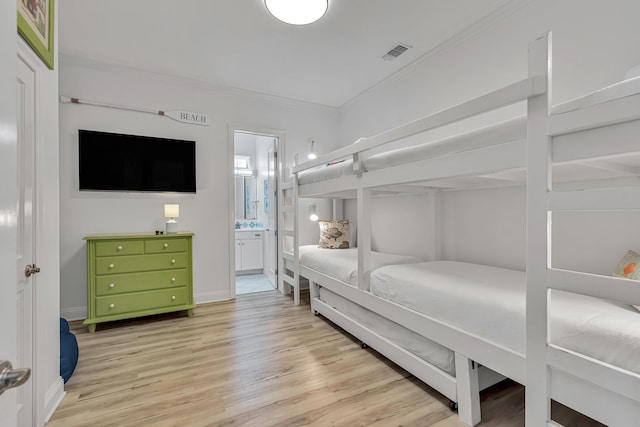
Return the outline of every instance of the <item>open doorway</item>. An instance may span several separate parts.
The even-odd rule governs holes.
[[[234,202],[235,220],[234,225],[235,247],[235,294],[242,294],[277,290],[277,204],[276,200],[277,170],[277,151],[279,138],[277,136],[234,129],[233,133],[234,151]]]

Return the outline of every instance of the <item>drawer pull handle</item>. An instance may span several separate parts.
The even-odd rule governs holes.
[[[119,245],[118,247],[117,245],[117,250],[120,251],[123,249],[123,246]]]
[[[109,286],[109,288],[114,288],[115,286],[115,284],[114,283],[110,283]]]
[[[163,247],[166,248],[170,247],[169,246],[169,244],[168,243],[164,243]]]
[[[171,261],[171,264],[175,264],[176,262],[175,258],[174,260],[173,258]]]
[[[112,269],[116,266],[113,264],[109,264],[108,268],[111,269]]]
[[[176,298],[176,296],[172,296],[171,299],[171,300],[175,300]]]
[[[115,308],[115,303],[114,305],[113,303],[109,305],[110,310],[111,309]]]
[[[176,280],[175,276],[174,278],[173,276],[171,279],[171,282],[175,282]]]

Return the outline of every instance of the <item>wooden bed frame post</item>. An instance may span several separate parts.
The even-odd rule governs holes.
[[[358,268],[357,277],[359,289],[369,291],[370,289],[371,257],[371,217],[370,213],[371,203],[371,190],[359,186],[357,190],[357,240]]]
[[[478,373],[478,365],[474,362],[456,351],[455,356],[456,380],[456,388],[458,409],[458,413],[460,420],[472,426],[474,426],[479,423],[481,419]]]
[[[547,129],[551,94],[551,33],[540,36],[529,45],[529,76],[547,75],[546,93],[528,98],[527,142],[527,245],[526,266],[527,278],[526,301],[526,365],[525,424],[530,427],[547,426],[550,421],[550,377],[546,359],[548,336],[548,296],[547,271],[550,255],[548,248],[549,239],[548,216],[548,193],[551,187],[550,178],[551,144]]]

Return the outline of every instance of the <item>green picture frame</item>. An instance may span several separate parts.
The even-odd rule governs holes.
[[[18,32],[25,41],[26,41],[42,60],[48,68],[53,70],[54,66],[54,29],[55,21],[54,17],[55,5],[54,0],[17,0],[17,14]]]

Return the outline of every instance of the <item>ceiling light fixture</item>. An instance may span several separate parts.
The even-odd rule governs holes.
[[[267,9],[274,17],[283,22],[295,25],[306,25],[315,22],[324,16],[328,8],[328,0],[265,0],[265,5]]]

